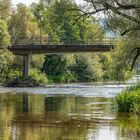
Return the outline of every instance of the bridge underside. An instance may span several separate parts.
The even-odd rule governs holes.
[[[85,52],[83,53],[88,52],[105,52],[110,51],[115,47],[112,45],[14,45],[8,48],[8,49],[16,55],[22,55],[23,57],[23,77],[26,78],[28,77],[30,68],[30,55],[35,54],[49,54],[66,53],[72,53]]]

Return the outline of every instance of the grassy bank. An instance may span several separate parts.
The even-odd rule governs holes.
[[[121,92],[116,98],[116,99],[118,106],[118,110],[122,112],[132,112],[140,114],[140,85],[136,85],[136,86],[131,87]]]

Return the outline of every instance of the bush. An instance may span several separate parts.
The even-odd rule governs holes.
[[[9,72],[7,81],[11,81],[17,78],[18,78],[22,81],[25,81],[31,79],[29,80],[35,81],[40,84],[47,84],[48,82],[48,78],[47,80],[46,74],[40,72],[39,70],[35,69],[31,69],[30,72],[30,76],[26,79],[22,76],[22,72],[18,70],[12,70]]]
[[[8,74],[8,78],[11,79],[18,78],[16,77],[21,77],[22,76],[22,72],[19,70],[12,69]]]
[[[42,73],[36,69],[31,69],[30,74],[30,78],[36,80],[38,83],[43,84],[47,84],[48,82],[48,80],[45,74],[43,73]]]
[[[121,92],[116,98],[116,99],[118,106],[118,110],[122,112],[131,112],[140,113],[140,85],[136,85],[138,86],[131,87]]]

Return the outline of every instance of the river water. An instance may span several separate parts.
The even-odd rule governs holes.
[[[121,113],[117,112],[117,107],[115,101],[115,96],[121,91],[130,85],[112,84],[103,84],[99,85],[85,84],[68,84],[66,85],[52,85],[44,87],[34,88],[8,88],[0,87],[0,140],[140,140],[140,116],[128,113]]]

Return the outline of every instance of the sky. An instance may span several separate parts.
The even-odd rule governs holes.
[[[40,0],[12,0],[12,3],[15,7],[18,3],[22,3],[27,5],[28,6],[33,2],[38,2]]]
[[[18,3],[22,3],[27,5],[28,7],[32,2],[36,2],[36,3],[40,0],[12,0],[13,7],[14,5],[15,7]],[[79,2],[83,0],[75,0],[79,3]]]

